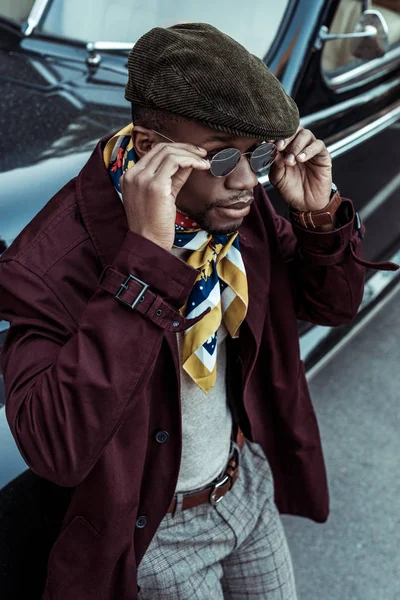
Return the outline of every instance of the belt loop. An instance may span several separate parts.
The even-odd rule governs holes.
[[[182,511],[182,507],[184,494],[182,493],[177,493],[176,496],[176,502],[174,510],[171,515],[173,517],[172,518],[176,516],[176,514],[178,511]]]

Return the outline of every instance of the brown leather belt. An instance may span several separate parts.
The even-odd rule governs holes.
[[[205,503],[216,505],[232,487],[238,478],[239,470],[239,466],[234,454],[228,463],[224,473],[219,479],[202,490],[192,493],[184,494],[182,504],[181,510],[192,508]],[[239,427],[236,438],[236,443],[241,451],[245,443],[245,436]],[[177,500],[175,496],[168,509],[168,513],[174,512]]]

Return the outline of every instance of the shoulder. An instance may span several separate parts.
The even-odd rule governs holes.
[[[0,289],[2,298],[0,312],[7,314],[7,309],[24,311],[34,309],[53,315],[60,322],[68,322],[71,330],[75,327],[89,299],[95,291],[101,270],[101,265],[93,242],[84,224],[77,200],[74,178],[53,197],[21,232],[0,258]]]
[[[59,260],[68,253],[70,249],[83,242],[91,240],[83,222],[78,205],[76,191],[76,178],[74,178],[52,197],[18,235],[0,258],[0,264],[11,261],[17,261],[39,275],[43,275]]]

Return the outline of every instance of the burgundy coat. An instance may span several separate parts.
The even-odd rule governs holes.
[[[180,390],[176,333],[189,325],[179,313],[195,281],[196,271],[180,259],[128,229],[124,208],[112,185],[102,159],[103,139],[80,174],[51,199],[14,241],[0,259],[0,317],[11,322],[1,356],[6,392],[6,416],[20,452],[33,472],[59,485],[75,488],[62,528],[50,555],[44,600],[133,600],[137,598],[136,569],[172,499],[178,475],[181,451]],[[281,512],[301,515],[323,523],[328,517],[328,490],[319,433],[299,353],[297,318],[328,326],[349,322],[355,316],[363,294],[364,268],[360,259],[360,239],[355,228],[352,201],[344,200],[341,209],[348,212],[349,222],[331,233],[309,232],[276,215],[262,187],[258,184],[250,213],[240,231],[240,245],[248,279],[250,307],[236,349],[240,378],[234,389],[246,434],[263,446],[274,475],[277,504]],[[133,309],[113,297],[130,273],[149,285],[144,300]],[[132,303],[143,287],[132,279],[122,297]]]

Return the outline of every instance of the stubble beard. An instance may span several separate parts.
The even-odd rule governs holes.
[[[222,206],[217,200],[213,205],[209,206],[202,212],[195,214],[186,212],[178,207],[178,210],[187,217],[188,217],[198,224],[201,229],[213,235],[227,235],[236,232],[240,228],[243,223],[244,217],[235,222],[224,227],[219,227],[215,226],[209,217],[209,213],[215,208]],[[239,194],[236,199],[238,202],[243,199],[243,194]]]

